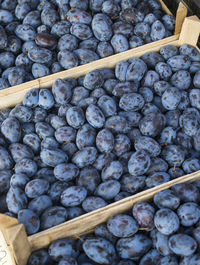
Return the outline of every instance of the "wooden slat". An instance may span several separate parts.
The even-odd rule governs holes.
[[[164,12],[168,14],[172,15],[172,13],[166,5],[163,0],[159,0],[160,3]]]
[[[180,32],[179,45],[185,44],[186,43],[191,45],[196,46],[199,37],[200,31],[200,25],[199,21],[200,21],[197,16],[193,16],[186,18],[183,24],[181,34]]]
[[[2,214],[0,214],[0,228],[1,232],[4,236],[5,241],[8,242],[6,231],[6,229],[16,225],[18,224],[18,220],[15,218]]]
[[[176,14],[175,32],[174,33],[175,35],[180,33],[182,28],[182,24],[183,24],[185,18],[186,18],[188,10],[187,9],[185,5],[181,2],[180,1]]]
[[[17,219],[6,215],[0,214],[0,265],[15,265],[14,255],[11,247],[10,246],[10,239],[7,234],[7,228],[10,228],[15,226],[18,224],[18,220]]]
[[[50,88],[55,80],[59,78],[64,79],[71,77],[76,78],[82,76],[95,69],[104,68],[112,68],[119,62],[123,60],[127,60],[133,57],[139,57],[150,51],[159,51],[161,47],[170,43],[177,46],[179,35],[180,34],[158,41],[133,49],[96,61],[74,68],[57,73],[38,79],[16,86],[5,89],[0,91],[0,110],[8,107],[12,107],[21,102],[24,96],[28,91],[32,89],[45,88]]]
[[[27,261],[31,253],[31,247],[30,247],[26,232],[23,224],[19,224],[15,226],[8,229],[7,230],[7,234],[9,238],[10,242],[9,243],[12,250],[13,255],[17,265],[26,265],[27,263]]]
[[[5,89],[0,91],[0,110],[8,107],[12,107],[21,102],[24,96],[28,91],[32,89],[45,88],[50,88],[55,80],[58,78],[65,79],[63,78],[73,77],[75,78],[81,75],[83,75],[92,70],[104,67],[112,68],[118,62],[122,60],[126,60],[132,56],[141,56],[144,50],[152,49],[156,46],[168,44],[166,43],[177,40],[179,36],[176,33],[175,36],[169,37],[159,41],[144,45],[140,47],[118,54],[90,63],[86,65],[77,67],[44,77],[28,82],[15,86]],[[176,22],[178,24],[176,32],[179,33],[182,22],[184,18],[183,5],[182,7],[178,6]],[[171,12],[162,0],[159,0],[164,11],[169,14],[173,14]]]
[[[167,189],[176,184],[187,182],[192,182],[196,180],[200,180],[200,171],[178,178],[153,188],[146,190],[135,195],[129,197],[117,202],[111,204],[103,208],[81,216],[57,226],[42,232],[36,234],[29,237],[28,239],[30,243],[32,250],[35,250],[46,247],[53,241],[61,238],[68,237],[78,236],[85,233],[100,224],[105,222],[112,216],[116,214],[124,212],[132,208],[135,203],[142,201],[146,201],[152,199],[155,194],[162,190]]]
[[[0,265],[16,265],[14,258],[13,252],[12,251],[7,245],[7,243],[5,239],[4,235],[1,231],[0,229]]]

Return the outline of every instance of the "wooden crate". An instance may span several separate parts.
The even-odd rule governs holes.
[[[0,214],[0,265],[26,265],[29,255],[30,257],[31,252],[46,247],[54,241],[66,237],[79,238],[81,235],[93,232],[95,227],[107,221],[111,217],[115,215],[131,209],[133,205],[139,202],[151,200],[156,193],[169,188],[176,184],[187,182],[193,182],[200,179],[200,171],[184,176],[150,189],[144,191],[99,209],[76,218],[52,228],[28,237],[22,224],[18,224],[17,219]]]
[[[196,180],[200,180],[200,171],[178,178],[153,188],[144,191],[109,205],[105,207],[79,217],[47,230],[28,237],[27,236],[23,225],[18,223],[17,219],[0,214],[0,265],[26,265],[27,260],[31,252],[38,249],[46,247],[53,241],[65,237],[76,237],[88,232],[98,225],[108,220],[111,216],[128,210],[137,202],[151,199],[157,192],[168,188],[176,184],[186,182],[192,182]],[[179,46],[183,44],[189,44],[195,46],[197,49],[196,45],[200,32],[200,21],[196,16],[192,16],[185,19],[180,35],[177,35],[164,40],[149,44],[144,47],[140,47],[134,50],[134,52],[130,51],[112,56],[112,60],[107,58],[82,66],[60,73],[62,78],[74,77],[75,78],[84,75],[90,71],[98,68],[107,67],[113,68],[119,61],[128,59],[132,57],[139,57],[150,51],[159,51],[161,47],[171,44],[172,45]],[[0,102],[9,100],[8,106],[12,106],[21,101],[14,98],[18,95],[22,95],[31,88],[21,90],[17,91],[13,94],[8,94],[1,98]],[[52,79],[48,82],[52,83],[54,79]]]
[[[125,52],[104,58],[93,62],[86,65],[80,66],[74,68],[50,75],[27,82],[16,86],[10,87],[6,89],[0,90],[0,110],[5,108],[14,106],[20,102],[21,102],[25,93],[32,89],[43,88],[50,88],[55,80],[59,78],[64,79],[64,78],[73,77],[75,78],[86,73],[91,70],[103,67],[108,67],[113,68],[117,62],[123,59],[129,58],[135,56],[137,56],[138,52],[158,45],[166,44],[170,42],[179,38],[179,34],[184,20],[187,14],[187,9],[185,5],[180,1],[176,14],[176,18],[175,31],[173,36],[164,39],[160,41],[152,42],[152,43],[141,46],[138,48],[131,49]],[[164,11],[168,14],[172,14],[163,1],[164,0],[159,0],[161,4]]]

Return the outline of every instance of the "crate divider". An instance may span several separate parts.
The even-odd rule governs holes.
[[[64,79],[71,77],[75,78],[79,76],[84,75],[89,71],[105,67],[109,68],[113,68],[118,62],[122,60],[126,60],[134,56],[140,56],[143,52],[145,50],[151,49],[156,51],[156,48],[168,43],[168,42],[172,42],[178,40],[179,36],[182,26],[184,20],[187,14],[187,8],[183,3],[179,3],[177,10],[176,17],[175,35],[173,35],[164,39],[147,44],[136,48],[101,59],[90,63],[67,70],[62,71],[58,73],[53,74],[30,81],[25,83],[4,89],[0,91],[0,110],[8,107],[12,107],[21,102],[24,96],[29,90],[33,89],[46,88],[50,88],[55,80],[59,78]],[[167,7],[163,1],[164,0],[159,0],[164,11],[168,14],[172,15],[171,11]]]

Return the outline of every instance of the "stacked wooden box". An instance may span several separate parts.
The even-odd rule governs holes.
[[[166,183],[139,193],[105,207],[84,215],[47,230],[28,237],[27,236],[23,225],[18,223],[17,219],[0,214],[0,264],[5,265],[12,265],[16,264],[21,265],[25,265],[31,252],[38,249],[46,247],[53,241],[65,237],[76,237],[91,231],[98,225],[104,222],[114,215],[128,210],[137,202],[149,200],[159,191],[167,189],[175,184],[186,182],[192,182],[196,180],[200,180],[200,171],[178,178]],[[22,99],[26,92],[34,88],[49,88],[57,78],[67,78],[71,77],[76,78],[82,76],[95,69],[106,68],[114,68],[117,63],[123,60],[127,60],[133,57],[139,57],[151,51],[159,51],[163,46],[168,45],[180,46],[184,44],[189,44],[194,46],[198,49],[196,45],[200,32],[200,20],[195,16],[185,18],[186,14],[186,9],[182,5],[177,14],[176,31],[174,35],[165,39],[148,44],[131,50],[90,63],[89,64],[41,78],[21,85],[0,91],[0,109],[13,106],[14,106],[23,100]],[[163,5],[164,9],[169,13],[164,4]],[[182,24],[184,17],[185,19],[183,25]]]

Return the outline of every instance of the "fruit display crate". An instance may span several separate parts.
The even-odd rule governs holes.
[[[99,224],[103,223],[115,214],[124,212],[131,208],[135,203],[151,199],[156,193],[162,190],[167,189],[173,185],[185,182],[192,182],[196,180],[200,180],[200,171],[178,178],[158,186],[149,189],[104,207],[71,220],[47,230],[38,233],[28,237],[22,224],[18,224],[18,220],[14,218],[1,214],[0,215],[0,265],[25,265],[31,252],[48,246],[52,242],[58,239],[66,237],[78,237],[91,231]],[[92,63],[69,70],[59,74],[59,78],[65,78],[72,77],[77,78],[84,75],[93,70],[103,68],[112,68],[119,62],[123,60],[127,60],[133,57],[139,57],[149,52],[156,52],[166,45],[173,45],[179,47],[184,44],[188,44],[194,46],[200,51],[196,46],[200,31],[200,21],[196,16],[185,18],[182,28],[181,33],[166,39],[152,43],[142,47],[137,48],[132,51],[130,50],[122,54],[118,54]],[[23,85],[23,89],[21,88],[13,93],[5,93],[9,90],[3,90],[5,96],[1,95],[0,100],[1,108],[15,105],[21,102],[21,99],[25,93],[34,87],[27,87]],[[46,77],[45,79],[49,87],[58,76],[56,78]],[[43,87],[45,83],[43,83],[36,87]]]
[[[51,87],[54,81],[59,78],[63,79],[69,76],[78,77],[77,73],[85,73],[86,69],[100,68],[103,65],[110,67],[112,67],[115,65],[111,62],[116,62],[121,60],[123,58],[127,58],[130,56],[134,56],[134,54],[141,50],[142,52],[146,48],[151,47],[151,43],[154,46],[160,43],[156,41],[139,47],[139,51],[138,48],[131,49],[125,52],[111,56],[107,57],[104,59],[100,59],[91,63],[88,63],[85,68],[85,65],[74,68],[53,74],[43,77],[27,82],[1,90],[0,91],[0,109],[1,109],[15,105],[21,101],[25,93],[30,90],[36,88],[47,88]],[[185,5],[181,2],[180,2],[177,9],[176,14],[176,19],[174,35],[170,37],[163,39],[164,43],[170,42],[174,40],[178,39],[181,28],[184,20],[187,15],[187,9]],[[172,13],[165,4],[163,0],[159,0],[160,3],[165,13],[172,15]]]
[[[67,237],[75,239],[79,239],[83,235],[91,233],[99,225],[105,223],[108,219],[117,214],[123,213],[131,209],[137,203],[152,200],[154,195],[159,192],[170,188],[174,185],[182,183],[191,183],[200,179],[200,171],[175,179],[166,183],[139,193],[94,211],[86,214],[64,223],[47,230],[28,237],[22,224],[18,224],[17,219],[0,214],[0,265],[26,265],[31,252],[48,247],[53,241]]]

